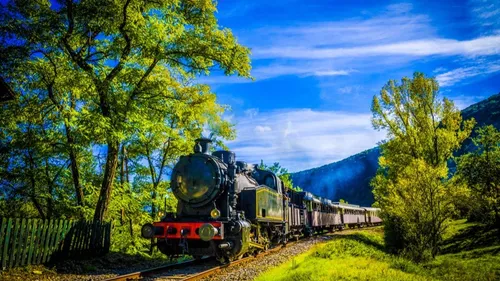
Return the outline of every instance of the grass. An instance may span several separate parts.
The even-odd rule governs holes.
[[[322,280],[462,280],[468,281],[495,280],[500,280],[500,240],[498,230],[492,230],[480,225],[468,223],[462,220],[451,223],[445,238],[442,255],[437,256],[435,260],[425,263],[417,264],[402,258],[385,253],[383,239],[383,229],[379,227],[337,236],[329,242],[317,245],[307,252],[293,258],[287,262],[260,275],[256,281],[268,281],[273,280],[286,281],[305,280],[309,281]]]

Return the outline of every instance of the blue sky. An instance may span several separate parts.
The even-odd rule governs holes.
[[[263,159],[265,163],[279,162],[291,171],[298,171],[334,162],[375,146],[386,134],[372,129],[370,121],[370,106],[372,98],[389,79],[399,79],[404,76],[411,76],[414,71],[420,71],[435,77],[441,83],[441,94],[453,100],[460,109],[500,91],[500,1],[432,1],[398,2],[366,1],[258,1],[220,0],[218,7],[219,25],[232,29],[240,43],[252,49],[252,71],[255,81],[234,77],[225,77],[216,72],[200,79],[211,85],[220,102],[232,107],[225,117],[236,124],[238,139],[227,143],[240,160],[256,163]]]

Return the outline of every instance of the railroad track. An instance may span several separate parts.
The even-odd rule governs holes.
[[[215,259],[207,258],[199,260],[192,260],[163,266],[113,277],[105,280],[106,281],[121,281],[152,278],[153,279],[168,280],[191,281],[195,281],[212,275],[224,269],[242,264],[275,252],[281,250],[283,247],[290,246],[297,242],[290,242],[283,246],[277,246],[266,251],[253,256],[246,257],[223,265],[216,264]],[[196,271],[192,273],[179,272],[180,269],[189,269],[191,271]]]
[[[217,273],[224,269],[236,266],[245,263],[281,250],[285,247],[289,247],[301,241],[306,240],[310,238],[304,238],[296,241],[290,241],[285,245],[280,245],[258,254],[240,259],[227,264],[220,265],[214,258],[206,258],[199,260],[190,260],[178,263],[167,265],[145,270],[117,276],[104,280],[105,281],[121,281],[142,279],[147,280],[165,280],[188,281],[194,281],[199,280]],[[326,233],[327,237],[335,233]]]

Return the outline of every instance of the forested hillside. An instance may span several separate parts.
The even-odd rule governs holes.
[[[306,190],[334,200],[344,199],[350,203],[370,206],[374,201],[369,183],[371,179],[375,174],[378,166],[378,158],[380,155],[380,149],[376,147],[352,156],[343,160],[315,168],[291,174],[294,184]],[[466,108],[461,112],[464,120],[475,118],[477,123],[475,127],[491,124],[500,129],[500,93]],[[464,144],[457,154],[457,156],[474,149],[470,137]],[[476,135],[475,131],[472,136]]]

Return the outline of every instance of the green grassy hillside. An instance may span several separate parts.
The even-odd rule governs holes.
[[[336,236],[332,241],[318,245],[309,251],[291,259],[287,262],[260,275],[256,280],[262,281],[337,280],[460,280],[468,281],[500,280],[500,234],[498,230],[490,230],[481,225],[467,223],[463,220],[453,222],[447,232],[442,254],[433,261],[427,263],[419,264],[386,253],[383,241],[383,229],[380,227],[368,229],[359,232]]]
[[[369,183],[371,179],[375,174],[378,166],[378,158],[380,155],[380,149],[376,147],[352,156],[343,160],[316,168],[303,171],[291,174],[291,178],[295,184],[306,190],[327,198],[337,201],[341,198],[351,203],[366,206],[370,206],[374,201]],[[488,125],[491,124],[500,130],[500,93],[468,107],[461,112],[464,119],[475,118],[478,126]],[[465,141],[462,147],[456,154],[461,155],[474,149],[471,139]]]

